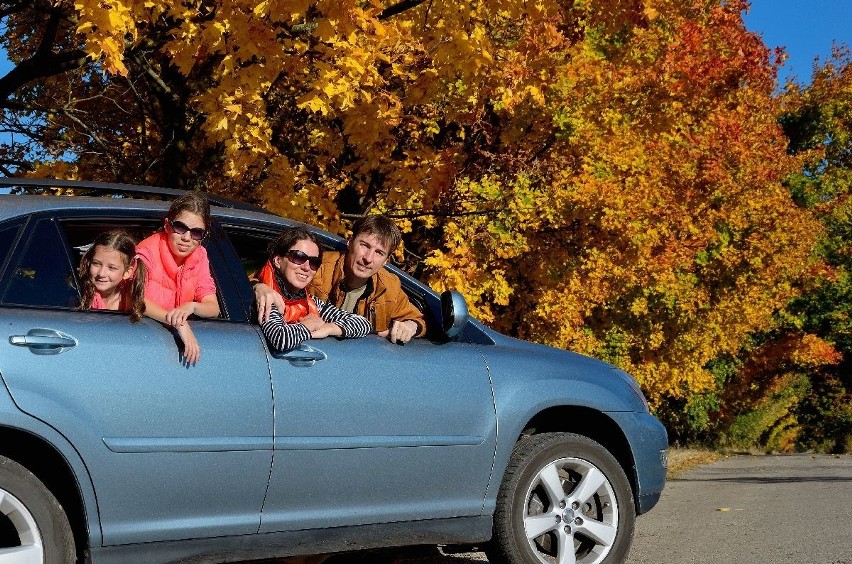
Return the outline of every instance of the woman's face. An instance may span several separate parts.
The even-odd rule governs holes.
[[[206,232],[206,227],[202,218],[197,214],[187,211],[182,211],[175,216],[173,220],[165,219],[165,228],[168,235],[168,242],[171,250],[178,264],[182,264],[186,259],[201,244],[201,240]]]
[[[319,264],[319,249],[316,243],[307,239],[296,242],[288,251],[287,255],[274,257],[273,264],[282,276],[290,291],[301,290],[309,284],[315,275]]]

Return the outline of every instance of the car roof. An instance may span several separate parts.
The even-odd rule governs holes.
[[[142,211],[151,210],[163,212],[168,210],[170,202],[166,201],[146,200],[132,198],[118,197],[109,198],[85,196],[31,195],[0,195],[0,220],[5,220],[10,218],[37,212],[68,210],[121,210]],[[228,217],[252,219],[280,222],[283,218],[269,212],[248,211],[240,209],[224,208],[211,204],[211,213],[217,217]]]
[[[58,188],[66,188],[85,193],[76,195],[98,194],[105,195],[134,195],[153,196],[163,199],[172,199],[190,192],[186,190],[151,186],[91,181],[68,180],[45,178],[30,178],[0,177],[0,187],[16,187],[53,189]],[[207,198],[211,205],[221,207],[266,213],[266,210],[261,207],[213,194],[205,193]]]

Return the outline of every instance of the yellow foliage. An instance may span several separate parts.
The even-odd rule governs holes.
[[[142,44],[144,30],[155,28],[163,39],[161,64],[186,79],[175,90],[186,90],[193,163],[205,163],[195,171],[209,191],[235,192],[263,202],[269,209],[341,232],[348,226],[341,213],[385,212],[400,220],[409,250],[422,257],[427,279],[437,289],[454,288],[466,295],[473,313],[499,330],[614,361],[635,374],[652,400],[714,388],[707,361],[739,350],[750,333],[772,329],[775,313],[795,295],[820,228],[810,213],[797,207],[781,181],[802,162],[786,154],[768,49],[742,25],[743,2],[645,0],[631,4],[613,0],[595,2],[434,0],[386,19],[379,16],[391,3],[344,0],[230,0],[175,2],[164,0],[77,0],[78,33],[108,73],[127,74],[124,51]]]

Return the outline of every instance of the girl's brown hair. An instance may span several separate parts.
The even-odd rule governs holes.
[[[125,266],[130,267],[135,261],[135,273],[133,277],[121,283],[122,302],[126,296],[131,321],[138,322],[145,310],[144,295],[146,272],[144,263],[136,257],[136,242],[127,232],[119,230],[100,233],[81,259],[78,269],[78,276],[81,282],[82,300],[80,310],[90,310],[96,290],[89,273],[96,247],[101,246],[117,251],[123,255]]]
[[[190,192],[181,196],[173,201],[169,209],[166,217],[170,221],[174,220],[180,213],[186,211],[199,216],[204,221],[204,229],[209,232],[211,225],[211,215],[210,206],[207,198],[202,192]]]

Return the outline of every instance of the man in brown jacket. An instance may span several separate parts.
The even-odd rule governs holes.
[[[361,218],[354,223],[352,235],[349,239],[346,253],[330,251],[323,253],[323,261],[313,280],[307,289],[309,293],[340,308],[366,317],[370,322],[374,331],[394,342],[403,343],[425,334],[426,327],[423,315],[410,301],[402,289],[399,277],[383,268],[401,241],[401,233],[394,223],[385,216],[373,215]],[[255,284],[255,292],[260,318],[265,319],[276,299],[281,299],[279,294],[264,284]],[[281,311],[284,304],[276,304]]]

